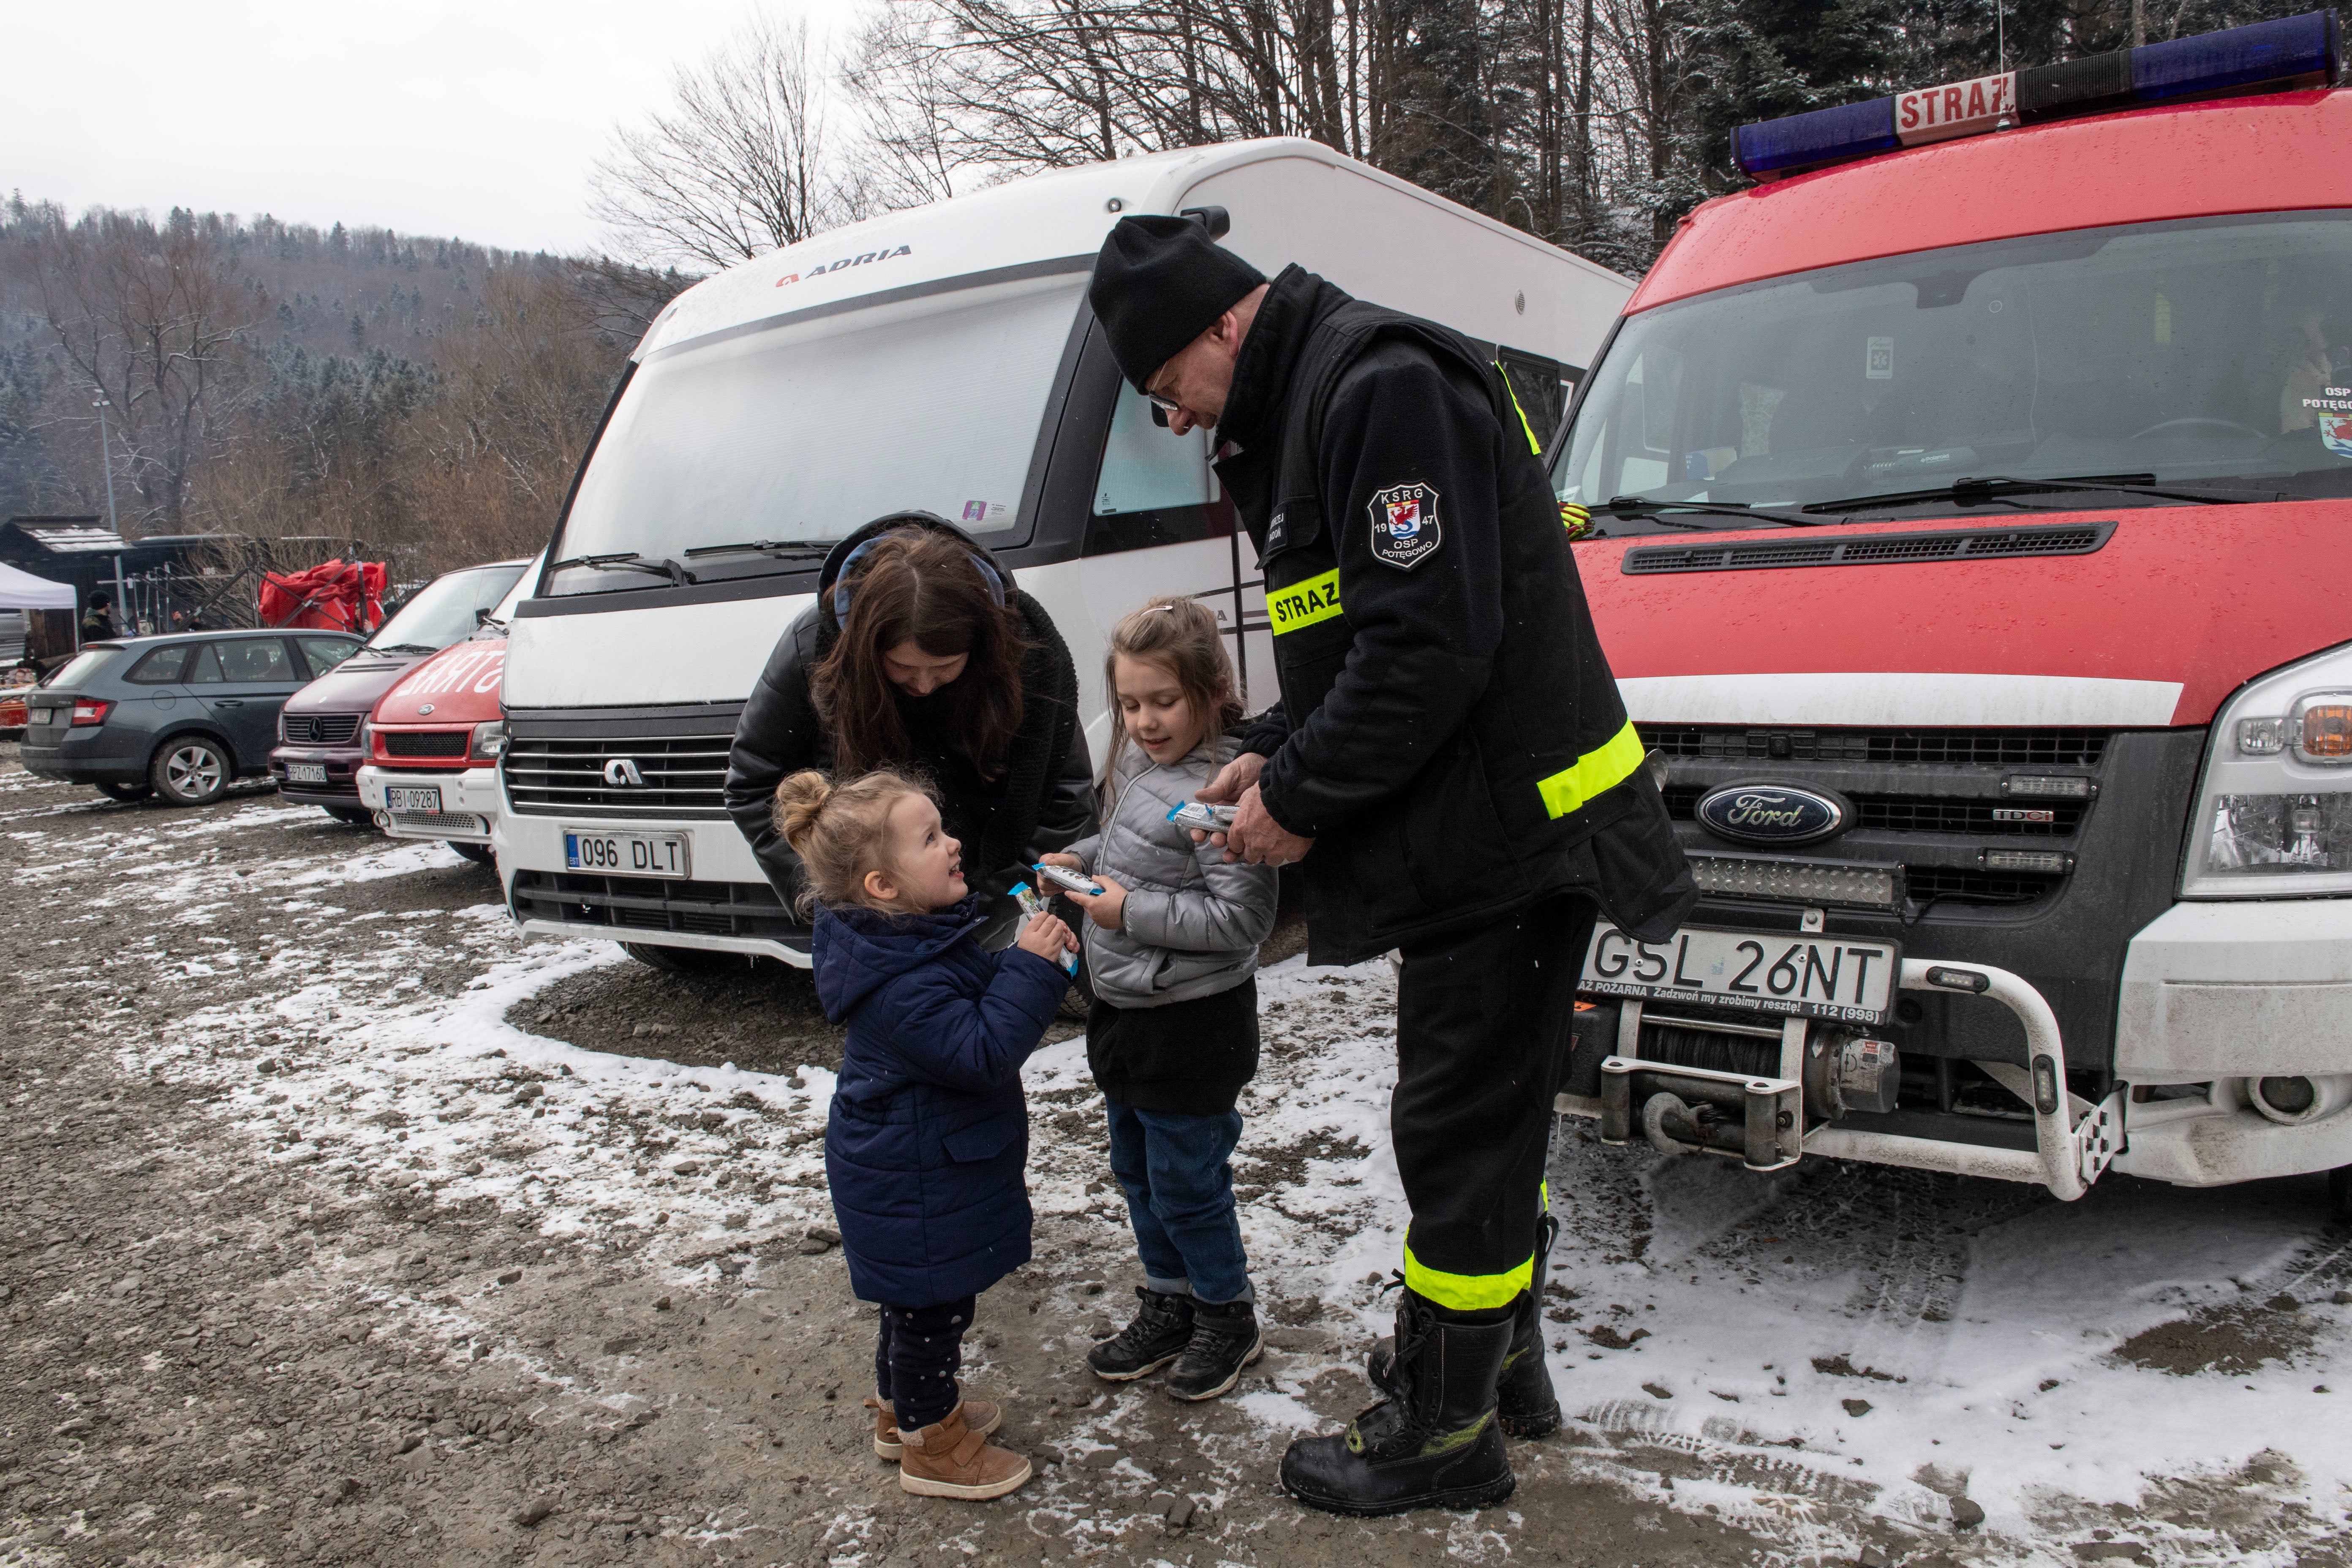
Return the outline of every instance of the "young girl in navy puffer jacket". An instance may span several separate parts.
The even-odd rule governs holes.
[[[984,1442],[1002,1418],[996,1405],[961,1399],[955,1375],[978,1293],[1030,1258],[1032,1215],[1024,1184],[1028,1123],[1019,1071],[1054,1016],[1069,981],[1059,959],[1076,943],[1059,919],[1039,915],[1004,953],[989,954],[972,936],[982,916],[961,875],[959,843],[942,829],[936,803],[921,786],[891,773],[872,773],[837,786],[812,770],[790,775],[777,789],[777,826],[805,867],[816,908],[812,951],[815,987],[828,1018],[849,1026],[826,1132],[827,1174],[855,1295],[881,1303],[874,1446],[878,1456],[900,1459],[902,1489],[919,1494],[969,1499],[1001,1497],[1029,1479],[1028,1460]]]

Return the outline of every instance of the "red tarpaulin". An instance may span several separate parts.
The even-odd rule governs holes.
[[[262,624],[270,627],[331,629],[364,635],[379,626],[384,619],[381,598],[388,579],[384,563],[332,560],[300,574],[266,574],[258,594]]]

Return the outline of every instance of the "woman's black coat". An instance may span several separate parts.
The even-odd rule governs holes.
[[[831,736],[816,712],[809,678],[840,635],[832,606],[832,587],[847,554],[869,537],[890,529],[919,525],[952,534],[982,558],[993,561],[977,542],[942,519],[907,515],[870,522],[835,545],[820,573],[816,603],[800,616],[781,638],[738,721],[724,785],[724,802],[779,894],[790,904],[803,889],[800,860],[774,828],[773,792],[784,776],[804,768],[833,769],[835,757]],[[1022,616],[1024,637],[1031,646],[1023,666],[1023,719],[1008,755],[1005,791],[989,842],[964,845],[966,876],[975,891],[992,884],[994,874],[1062,847],[1094,830],[1096,804],[1089,752],[1077,717],[1076,673],[1069,651],[1042,605],[1015,587],[1007,601]],[[955,819],[952,801],[942,816]]]

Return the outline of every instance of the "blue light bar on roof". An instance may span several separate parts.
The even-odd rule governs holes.
[[[2042,66],[1734,128],[1733,162],[1752,177],[1768,179],[1888,151],[2020,124],[2251,89],[2336,84],[2340,55],[2336,18],[2330,10]]]

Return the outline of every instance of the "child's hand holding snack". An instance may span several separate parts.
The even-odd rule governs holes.
[[[1065,889],[1063,896],[1080,908],[1097,925],[1108,931],[1123,930],[1123,910],[1128,893],[1125,887],[1108,877],[1097,875],[1094,879],[1104,891],[1091,895],[1074,889]]]
[[[1064,953],[1076,951],[1077,943],[1076,937],[1059,918],[1049,913],[1040,913],[1029,921],[1015,943],[1022,950],[1057,964],[1062,963]]]

